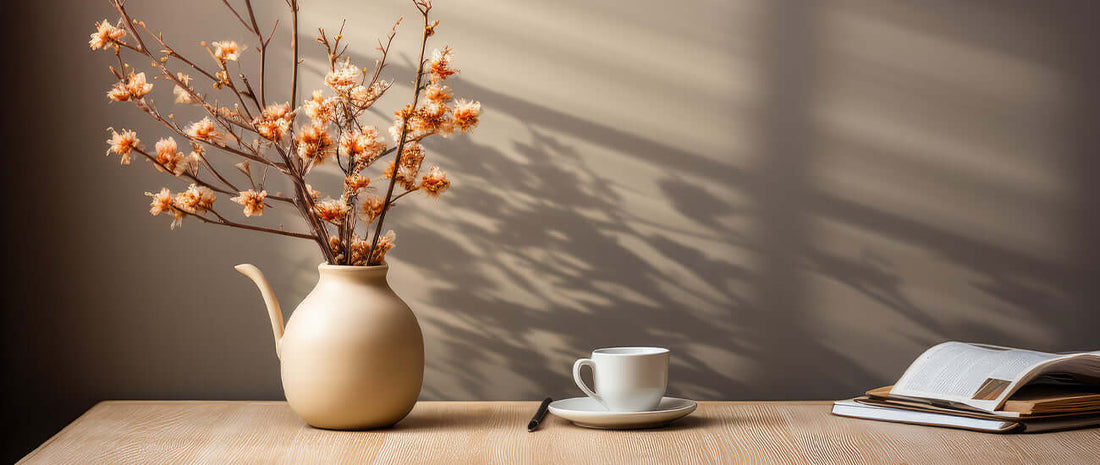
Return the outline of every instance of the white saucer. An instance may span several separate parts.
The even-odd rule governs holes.
[[[610,412],[600,403],[590,397],[579,397],[554,401],[549,406],[549,411],[554,414],[582,427],[601,429],[632,429],[651,428],[664,426],[693,412],[697,406],[696,402],[690,400],[670,397],[663,397],[656,410],[641,412]]]

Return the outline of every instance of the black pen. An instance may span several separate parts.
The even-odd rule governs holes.
[[[532,432],[536,430],[545,417],[548,411],[548,407],[552,400],[549,396],[542,401],[542,402],[534,416],[528,425],[528,431]]]

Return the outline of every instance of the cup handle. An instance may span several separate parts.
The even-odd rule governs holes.
[[[583,358],[578,360],[574,363],[573,370],[573,374],[575,382],[580,389],[588,396],[603,404],[602,398],[587,386],[581,377],[581,367],[588,365],[592,370],[594,380],[595,378],[595,364],[593,360],[587,358]]]

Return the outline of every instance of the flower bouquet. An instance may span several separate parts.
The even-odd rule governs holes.
[[[425,165],[426,151],[421,142],[430,136],[468,132],[478,125],[481,103],[455,98],[445,81],[456,73],[452,48],[444,47],[426,55],[427,44],[439,23],[430,21],[431,0],[414,0],[424,24],[411,102],[394,112],[389,144],[379,131],[362,120],[393,84],[382,76],[400,20],[376,48],[380,55],[372,68],[361,68],[345,57],[344,24],[334,36],[319,28],[316,40],[327,57],[328,71],[320,88],[298,103],[300,55],[298,41],[299,0],[287,0],[292,24],[290,87],[280,92],[267,86],[268,52],[278,29],[278,20],[267,35],[258,23],[250,0],[241,9],[224,0],[225,7],[256,40],[253,56],[247,57],[248,47],[231,40],[200,42],[209,59],[188,58],[127,11],[125,0],[109,0],[121,17],[114,23],[106,19],[97,24],[89,42],[90,48],[114,53],[114,63],[108,68],[117,81],[106,94],[109,101],[130,103],[164,127],[167,135],[148,148],[133,130],[109,128],[108,153],[116,155],[124,166],[136,155],[147,160],[156,171],[187,182],[187,188],[174,191],[167,187],[145,194],[151,197],[150,214],[171,216],[173,230],[189,217],[207,223],[315,241],[329,265],[379,265],[394,244],[393,231],[382,233],[386,214],[396,201],[417,191],[433,198],[448,190],[451,181],[441,167]],[[300,232],[249,224],[247,220],[279,205],[297,210],[303,222]],[[175,104],[195,108],[200,118],[183,123],[152,102],[156,78],[171,86]],[[310,173],[325,163],[336,164],[344,181],[338,193],[326,194],[310,183]],[[259,76],[250,78],[242,71],[241,60],[258,59]],[[235,202],[240,219],[215,204],[220,198]],[[231,158],[236,169],[226,173],[209,160]],[[128,63],[134,59],[149,61],[153,78]],[[271,180],[282,177],[290,193],[272,192]],[[372,177],[386,179],[385,184],[372,183]]]
[[[90,48],[115,54],[110,70],[117,81],[106,94],[112,102],[129,102],[164,127],[167,135],[148,148],[134,131],[110,129],[109,152],[127,166],[135,156],[146,159],[156,171],[189,184],[185,189],[151,192],[150,214],[171,216],[174,229],[190,218],[207,223],[315,241],[325,258],[317,285],[297,308],[285,326],[279,304],[262,273],[251,264],[236,267],[258,285],[267,305],[281,365],[283,387],[290,407],[311,425],[332,429],[361,429],[389,426],[403,418],[414,406],[423,381],[424,351],[420,327],[410,308],[387,286],[385,256],[394,245],[393,231],[382,233],[386,214],[397,200],[418,192],[434,198],[449,189],[450,181],[441,167],[425,165],[426,151],[421,142],[430,136],[469,132],[479,123],[480,103],[455,98],[445,82],[457,72],[449,46],[426,55],[427,44],[439,24],[430,20],[431,0],[413,0],[422,20],[422,33],[411,101],[397,110],[387,139],[363,119],[392,86],[382,75],[400,19],[378,45],[379,56],[373,68],[362,69],[345,56],[344,25],[334,36],[319,28],[317,41],[328,59],[324,87],[299,102],[298,0],[287,0],[292,29],[290,87],[281,92],[267,85],[268,52],[279,25],[261,29],[250,0],[237,7],[223,0],[226,9],[256,41],[253,49],[230,40],[200,43],[210,58],[188,58],[127,11],[125,0],[110,0],[120,17],[116,23],[103,19],[91,36]],[[171,87],[175,103],[199,115],[184,123],[152,102],[156,78]],[[301,219],[299,230],[263,226],[248,222],[277,206],[293,208]],[[334,165],[343,181],[337,194],[323,194],[309,179],[324,164]],[[154,80],[127,62],[134,58],[149,61]],[[242,72],[242,60],[257,60],[258,77]],[[234,202],[235,214],[217,204],[219,198]],[[290,193],[275,191],[273,181],[282,179]],[[370,176],[386,179],[377,188]]]

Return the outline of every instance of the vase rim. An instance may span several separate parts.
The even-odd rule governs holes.
[[[318,265],[318,269],[321,271],[332,271],[373,273],[384,272],[388,270],[389,264],[360,266],[352,265],[334,265],[323,262]]]

